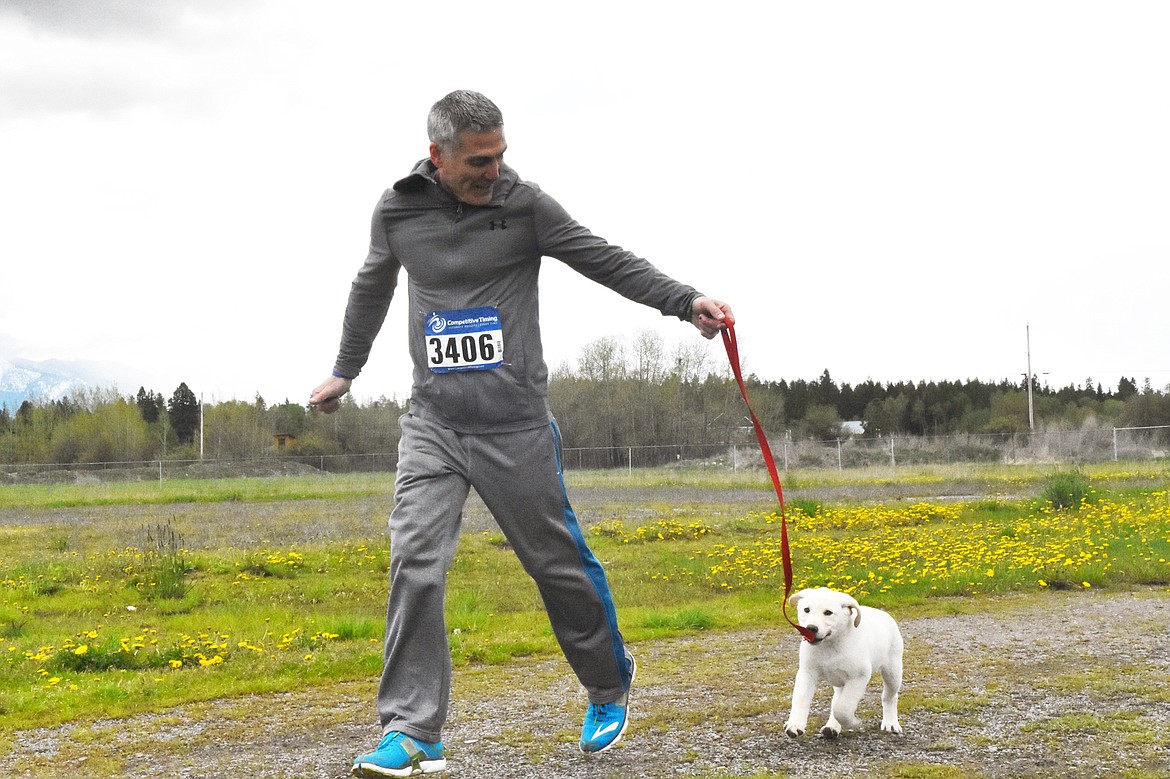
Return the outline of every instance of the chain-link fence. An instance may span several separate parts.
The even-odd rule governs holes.
[[[773,450],[778,462],[789,468],[815,469],[834,468],[840,469],[882,465],[892,467],[918,465],[976,463],[1058,463],[1073,464],[1156,459],[1170,455],[1170,426],[1149,428],[1117,428],[1049,431],[1026,434],[979,434],[936,436],[893,436],[877,438],[853,438],[828,441],[773,444]]]
[[[1149,460],[1170,456],[1170,426],[1133,428],[1113,428],[1039,432],[1027,434],[973,434],[938,436],[888,436],[872,438],[854,437],[817,441],[769,441],[777,466],[784,469],[841,469],[880,466],[898,467],[937,464],[986,463],[1094,463],[1123,460]],[[756,441],[748,443],[574,448],[564,449],[565,468],[628,468],[653,467],[684,461],[701,461],[733,468],[761,466],[762,458]]]
[[[770,441],[777,467],[784,469],[841,469],[883,466],[892,468],[938,464],[987,463],[1037,463],[1078,464],[1130,460],[1150,460],[1170,457],[1170,426],[1049,431],[1025,434],[979,434],[936,436],[889,436],[873,438],[852,437],[818,441]],[[0,464],[0,484],[133,481],[202,478],[261,477],[332,473],[391,472],[397,468],[398,453],[335,455],[302,455],[294,452],[248,459],[121,462],[78,464]],[[566,447],[563,452],[564,469],[626,469],[656,467],[684,462],[701,463],[734,469],[763,467],[757,442],[640,446]]]

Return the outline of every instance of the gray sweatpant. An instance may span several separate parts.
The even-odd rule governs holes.
[[[390,517],[391,552],[384,663],[376,707],[384,733],[396,730],[428,742],[439,741],[448,710],[452,668],[444,610],[446,577],[456,551],[464,505],[472,485],[496,520],[527,573],[536,581],[559,646],[594,704],[617,701],[629,685],[631,673],[605,573],[588,547],[566,495],[561,472],[561,441],[555,421],[541,428],[508,433],[464,435],[409,413],[399,420],[401,431],[394,508]]]

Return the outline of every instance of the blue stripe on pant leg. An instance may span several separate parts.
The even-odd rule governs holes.
[[[623,690],[629,688],[631,672],[622,637],[618,628],[616,609],[603,567],[589,548],[584,537],[577,517],[569,502],[564,482],[561,452],[561,439],[558,425],[554,419],[551,423],[554,440],[554,448],[557,472],[563,498],[563,515],[566,526],[575,542],[581,562],[600,599],[604,609],[611,637],[613,653],[618,668]]]

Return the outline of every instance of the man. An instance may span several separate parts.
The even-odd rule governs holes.
[[[557,202],[503,164],[506,146],[501,111],[482,94],[457,90],[436,103],[428,116],[429,156],[384,194],[372,218],[370,253],[352,285],[345,314],[340,348],[331,377],[312,391],[310,402],[327,414],[335,410],[364,365],[395,290],[400,268],[408,277],[409,350],[414,366],[410,411],[402,417],[394,508],[390,516],[391,552],[384,663],[376,704],[384,736],[375,751],[355,759],[354,776],[403,776],[444,770],[446,763],[440,737],[449,701],[451,661],[444,615],[445,578],[456,550],[463,506],[473,485],[538,587],[559,645],[589,697],[579,748],[589,754],[613,747],[625,730],[635,663],[623,642],[605,572],[588,547],[565,493],[561,469],[561,438],[547,402],[547,377],[538,322],[538,274],[542,256],[553,257],[630,299],[691,322],[709,339],[733,319],[730,307],[666,276],[645,260],[605,242],[572,220]]]

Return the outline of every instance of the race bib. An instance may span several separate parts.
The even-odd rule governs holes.
[[[425,325],[426,352],[430,370],[437,373],[459,371],[495,369],[503,364],[503,346],[502,329],[498,309],[492,306],[459,310],[432,312],[426,316]]]

